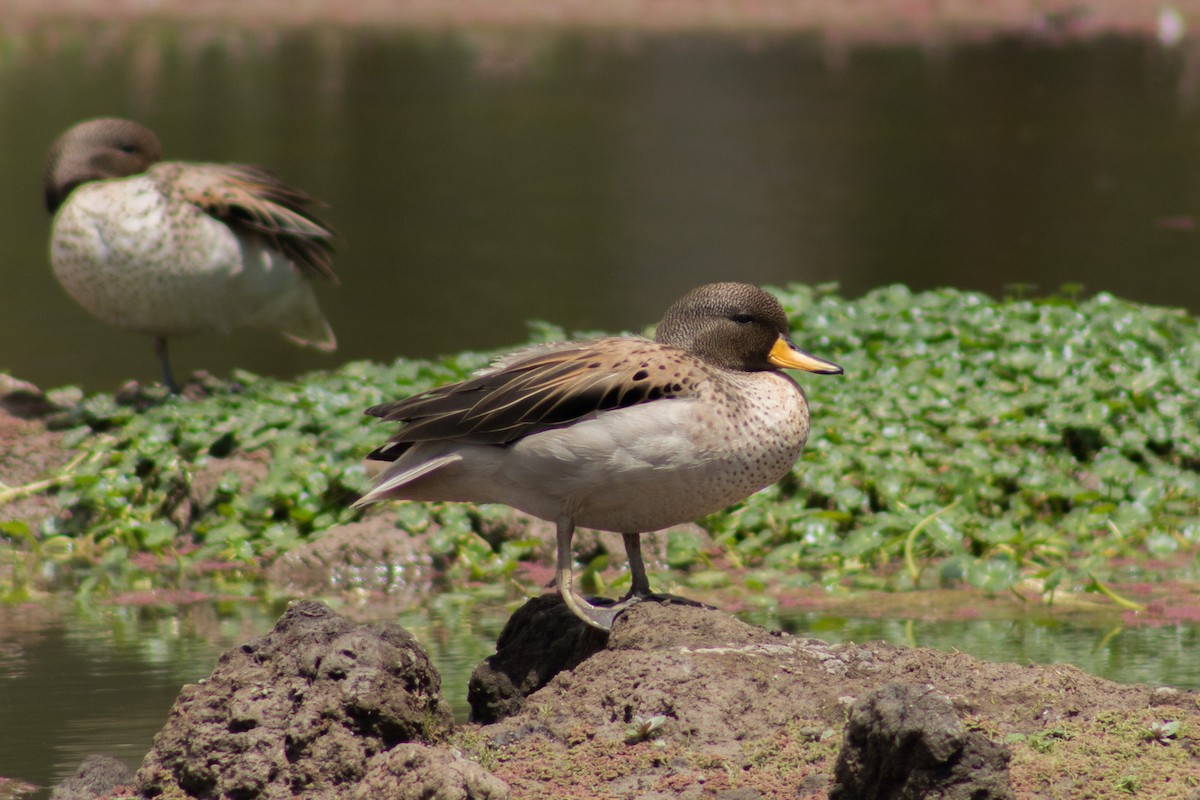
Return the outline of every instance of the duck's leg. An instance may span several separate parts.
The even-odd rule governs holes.
[[[167,346],[167,341],[165,337],[161,336],[154,336],[153,339],[154,350],[159,360],[162,373],[163,383],[172,394],[179,394],[179,388],[175,381],[170,367]]]
[[[575,592],[573,581],[573,559],[571,547],[575,528],[574,518],[567,514],[562,514],[557,520],[557,558],[556,579],[558,590],[565,603],[576,616],[591,626],[607,631],[611,629],[613,621],[619,609],[610,607],[598,607],[591,604]]]
[[[622,606],[627,601],[640,599],[651,595],[649,582],[646,573],[641,548],[641,534],[633,533],[625,533],[623,537],[627,555],[627,559],[632,579],[631,588],[627,595],[622,599]]]

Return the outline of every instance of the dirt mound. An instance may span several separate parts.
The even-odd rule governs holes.
[[[949,698],[931,688],[902,683],[889,683],[859,699],[853,704],[835,769],[834,784],[829,794],[830,800],[891,800],[895,798],[927,798],[931,800],[1011,800],[1008,749],[980,732],[965,730]]]
[[[57,503],[35,487],[46,482],[70,460],[72,453],[62,446],[62,433],[48,430],[42,420],[53,409],[44,394],[34,386],[0,372],[0,489],[5,501],[0,504],[0,522],[11,520],[39,520],[60,512]]]
[[[270,634],[223,655],[209,680],[185,687],[137,775],[139,790],[143,795],[235,798],[332,797],[343,796],[367,775],[369,759],[402,743],[437,741],[451,728],[452,716],[440,693],[440,678],[411,634],[394,624],[358,626],[318,603],[302,600],[292,604]]]
[[[493,771],[521,798],[768,798],[821,797],[835,787],[843,798],[870,797],[853,778],[874,773],[915,788],[910,797],[1009,797],[1009,751],[1014,755],[1011,782],[1016,797],[1062,796],[1063,769],[1073,774],[1071,790],[1103,797],[1131,770],[1141,770],[1144,787],[1156,782],[1181,790],[1200,778],[1195,740],[1157,742],[1175,749],[1169,753],[1153,744],[1156,720],[1199,720],[1196,692],[1119,685],[1062,665],[1046,667],[987,663],[962,654],[876,643],[835,645],[754,627],[711,609],[643,602],[618,617],[605,647],[542,683],[510,717],[474,731],[485,742],[476,752],[496,762]],[[476,671],[475,679],[494,675],[498,661],[506,675],[534,675],[563,654],[549,649],[502,647],[552,632],[520,630],[520,611],[502,637],[500,652]],[[541,598],[538,613],[527,616],[524,625],[554,625],[560,639],[573,635],[571,620],[550,615],[554,599]],[[840,747],[846,767],[843,781],[831,784]],[[904,721],[898,730],[880,724],[889,717]],[[883,699],[874,692],[885,684],[895,696]],[[1168,757],[1169,768],[1145,760]],[[872,753],[862,753],[864,737]]]
[[[87,800],[113,792],[118,787],[124,786],[134,783],[134,773],[120,761],[110,756],[94,755],[86,758],[74,774],[54,788],[49,800]]]
[[[529,601],[514,613],[497,639],[497,653],[483,662],[474,670],[468,686],[468,699],[471,709],[471,722],[489,724],[518,713],[524,705],[525,698],[542,687],[561,671],[573,669],[586,659],[605,648],[609,633],[582,624],[556,595],[544,595]]]
[[[834,645],[751,626],[716,610],[643,602],[621,616],[605,647],[570,672],[561,672],[525,704],[524,711],[488,729],[493,736],[540,733],[556,741],[569,742],[571,730],[581,724],[594,728],[596,736],[622,740],[625,726],[635,717],[668,716],[670,733],[686,738],[690,745],[728,756],[744,741],[767,736],[797,717],[839,727],[846,722],[847,707],[854,699],[891,680],[933,685],[953,698],[958,713],[985,713],[999,718],[1012,729],[1031,732],[1055,721],[1089,715],[1099,708],[1149,706],[1152,690],[1148,687],[1126,687],[1114,694],[1112,683],[1064,665],[1043,668],[981,662],[971,656],[878,643]]]
[[[355,800],[476,800],[508,800],[510,794],[507,785],[476,763],[463,757],[458,751],[417,744],[401,744],[373,760],[371,768],[355,792]]]
[[[1115,684],[1069,668],[987,664],[965,655],[876,643],[835,645],[751,626],[710,608],[644,601],[619,616],[610,634],[592,632],[550,595],[534,599],[515,614],[499,640],[498,652],[478,667],[470,688],[477,717],[498,720],[452,727],[436,674],[412,637],[396,625],[357,625],[315,602],[295,602],[269,635],[223,655],[208,681],[185,687],[136,778],[139,797],[254,798],[418,798],[557,800],[743,800],[808,797],[1034,798],[1068,796],[1120,798],[1132,787],[1154,798],[1192,798],[1200,779],[1200,692]]]

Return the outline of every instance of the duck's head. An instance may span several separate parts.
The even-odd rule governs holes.
[[[161,144],[153,132],[138,123],[118,118],[99,118],[80,123],[69,129],[56,140],[49,150],[44,177],[45,202],[48,211],[53,215],[74,188],[88,181],[124,177],[140,173],[162,158]]]
[[[793,369],[823,374],[842,374],[840,366],[802,351],[789,339],[789,326],[786,314],[775,297],[751,284],[723,282],[702,285],[690,291],[668,309],[657,327],[655,338],[658,342],[685,349],[720,368],[746,372]]]

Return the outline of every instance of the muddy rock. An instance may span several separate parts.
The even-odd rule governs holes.
[[[589,626],[574,615],[557,594],[548,594],[531,599],[509,619],[498,639],[496,654],[488,658],[475,669],[469,682],[468,693],[472,722],[493,723],[520,711],[527,696],[539,689],[560,672],[572,669],[605,647],[609,634]]]
[[[39,388],[29,382],[23,381],[5,373],[0,373],[0,412],[16,418],[28,420],[44,418],[57,409]]]
[[[1009,784],[1007,748],[992,742],[982,732],[968,732],[961,723],[949,697],[934,690],[932,686],[892,682],[856,700],[851,709],[842,747],[835,766],[835,781],[829,793],[829,800],[1007,800],[1013,797]]]
[[[435,564],[428,545],[431,532],[412,533],[398,529],[388,516],[376,514],[359,521],[337,527],[290,551],[275,561],[268,570],[268,579],[286,592],[299,595],[359,592],[371,592],[385,596],[393,602],[415,604],[431,593]]]
[[[534,735],[567,744],[575,739],[579,725],[594,729],[594,736],[620,742],[635,718],[667,717],[661,736],[686,740],[690,748],[727,757],[739,752],[741,742],[771,734],[795,718],[799,709],[811,709],[814,696],[827,698],[823,704],[831,722],[843,714],[838,699],[840,678],[849,668],[872,670],[873,664],[846,664],[823,643],[784,636],[750,625],[716,610],[644,601],[617,617],[606,647],[570,670],[561,672],[528,698],[521,712],[486,728],[495,741],[508,744]]]
[[[452,727],[451,711],[440,695],[440,678],[413,637],[396,624],[356,625],[316,602],[301,601],[292,604],[270,633],[222,656],[209,680],[184,687],[136,778],[143,796],[224,798],[345,797],[367,772],[369,759],[401,743],[437,741]]]
[[[32,385],[0,373],[0,486],[5,487],[7,498],[0,506],[0,522],[17,520],[36,528],[36,521],[58,514],[61,510],[55,500],[43,491],[22,491],[22,487],[33,487],[45,481],[51,482],[75,454],[63,447],[63,433],[47,429],[42,419],[55,408],[41,391]]]
[[[115,788],[132,784],[134,780],[134,772],[122,762],[109,756],[91,755],[84,760],[74,775],[58,784],[51,793],[50,800],[91,800],[95,798],[109,796]]]
[[[451,750],[412,743],[399,745],[373,759],[368,772],[354,794],[355,800],[509,800],[510,793],[507,785],[474,762]]]
[[[744,742],[770,734],[798,718],[842,730],[850,704],[890,681],[932,685],[951,698],[958,714],[986,715],[1010,731],[1030,733],[1060,722],[1090,718],[1104,702],[1116,703],[1113,683],[1066,665],[1038,667],[983,662],[965,654],[902,647],[880,642],[836,645],[753,626],[710,608],[643,602],[618,615],[606,647],[569,670],[561,671],[527,699],[520,712],[485,728],[489,735],[508,742],[535,734],[560,743],[572,741],[576,727],[585,726],[598,737],[620,740],[634,717],[666,716],[662,736],[684,738],[692,748],[730,755]],[[1125,686],[1119,696],[1122,707],[1150,707],[1155,689]],[[1181,692],[1191,703],[1195,693]]]
[[[635,797],[639,800],[712,800],[716,798],[794,798],[827,796],[836,772],[840,798],[995,798],[1046,796],[1030,793],[1031,777],[1027,747],[1020,773],[1010,774],[1005,741],[1112,727],[1113,714],[1147,725],[1154,719],[1181,719],[1200,695],[1185,690],[1167,696],[1148,686],[1120,686],[1067,665],[1037,666],[985,663],[967,655],[878,643],[836,645],[752,626],[714,609],[643,601],[618,616],[605,646],[570,669],[562,669],[525,698],[517,711],[495,723],[474,727],[475,753],[522,800],[571,800],[600,797]],[[533,643],[570,629],[570,622],[548,612],[548,601],[538,598],[518,633]],[[544,676],[552,674],[563,655],[531,645],[523,653],[522,669]],[[1083,774],[1100,768],[1093,753],[1071,752]],[[1131,733],[1137,747],[1146,747],[1145,737]],[[1064,753],[1075,740],[1057,738]],[[511,688],[538,683],[513,679]]]
[[[557,594],[547,594],[530,600],[509,619],[497,642],[497,653],[480,664],[472,674],[468,695],[471,708],[471,721],[489,724],[518,713],[529,695],[541,688],[560,672],[572,670],[596,653],[606,649],[651,649],[676,645],[706,646],[716,644],[728,645],[772,637],[767,631],[738,622],[722,613],[689,613],[673,615],[669,607],[692,606],[699,610],[715,611],[671,595],[654,595],[658,600],[640,604],[643,609],[661,608],[650,614],[622,615],[623,621],[615,638],[584,623],[572,614]],[[664,625],[664,615],[671,619]]]

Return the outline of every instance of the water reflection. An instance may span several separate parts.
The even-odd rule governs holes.
[[[7,222],[5,288],[0,294],[0,341],[0,366],[44,385],[78,384],[109,390],[126,377],[154,378],[154,361],[143,338],[105,329],[74,306],[53,281],[45,257],[48,222],[39,206],[41,161],[48,143],[75,120],[98,114],[132,115],[157,130],[172,158],[263,162],[330,203],[329,218],[345,237],[337,266],[344,285],[321,293],[343,349],[332,359],[298,350],[263,333],[185,340],[174,346],[181,371],[202,366],[223,375],[236,366],[282,376],[360,358],[386,359],[501,346],[524,340],[526,319],[547,319],[574,329],[631,329],[653,321],[682,290],[704,280],[736,278],[768,283],[839,281],[849,296],[898,280],[919,288],[950,285],[1001,294],[1009,283],[1031,283],[1051,292],[1070,281],[1143,301],[1200,308],[1200,284],[1191,279],[1198,256],[1200,122],[1195,111],[1196,60],[1186,47],[1167,50],[1150,41],[1112,39],[1055,46],[1009,41],[939,47],[865,46],[834,52],[814,37],[358,31],[241,32],[213,27],[96,26],[7,31],[0,40],[0,209]]]
[[[107,608],[93,613],[24,617],[19,610],[5,610],[0,628],[5,646],[0,651],[0,770],[0,776],[19,776],[44,787],[70,775],[87,754],[111,755],[136,768],[183,684],[208,676],[220,651],[257,634],[264,624],[245,615],[224,613],[215,605],[200,604],[182,609]]]

